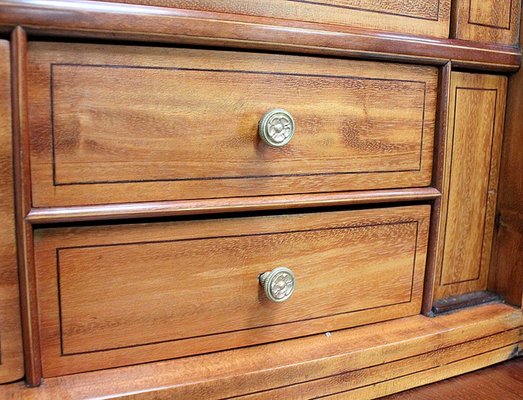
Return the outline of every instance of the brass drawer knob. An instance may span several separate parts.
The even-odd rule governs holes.
[[[273,109],[275,110],[268,111],[262,118],[259,123],[259,135],[261,138],[268,146],[279,147],[286,145],[293,137],[295,129],[295,123],[293,118],[288,111],[281,109]]]
[[[295,277],[293,272],[289,268],[283,267],[279,267],[270,271],[262,273],[259,277],[260,284],[264,289],[265,294],[271,301],[278,302],[282,302],[288,300],[295,290]]]

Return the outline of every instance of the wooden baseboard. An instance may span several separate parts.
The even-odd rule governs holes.
[[[263,345],[199,356],[47,379],[40,388],[28,389],[21,383],[0,386],[0,396],[12,399],[102,398],[152,399],[220,399],[238,397],[243,399],[308,398],[322,397],[367,399],[383,396],[464,373],[515,357],[523,346],[523,315],[521,310],[504,304],[488,304],[433,318],[415,316],[362,327]]]

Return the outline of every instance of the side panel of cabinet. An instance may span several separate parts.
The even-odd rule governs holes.
[[[0,384],[22,378],[23,374],[23,360],[21,338],[18,280],[16,258],[14,215],[13,173],[12,162],[12,137],[10,95],[10,75],[9,42],[0,40]]]
[[[522,305],[523,285],[523,179],[522,175],[523,167],[523,135],[521,131],[523,124],[523,69],[509,78],[508,86],[507,107],[500,176],[498,207],[498,224],[495,232],[493,252],[489,281],[489,289],[501,295],[509,304]],[[523,36],[520,32],[520,43],[523,42]]]
[[[443,194],[436,269],[435,300],[486,289],[488,275],[495,215],[500,154],[502,138],[507,78],[499,76],[459,73],[453,73],[451,79],[447,144],[444,166]]]
[[[514,45],[518,43],[520,24],[521,0],[454,0],[453,4],[452,37],[460,39],[501,44],[510,45]]]

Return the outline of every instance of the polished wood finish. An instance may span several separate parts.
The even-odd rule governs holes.
[[[123,204],[91,206],[43,208],[32,208],[26,218],[27,221],[34,225],[88,221],[113,220],[192,215],[247,212],[318,207],[350,206],[367,204],[386,203],[397,203],[411,201],[421,201],[437,199],[442,195],[437,189],[429,187],[425,188],[399,189],[309,194],[254,197],[244,197],[221,199],[192,200],[188,201],[131,203]]]
[[[450,0],[428,0],[412,2],[396,0],[266,0],[262,2],[255,0],[232,0],[219,2],[211,0],[105,0],[113,2],[142,5],[189,9],[234,14],[251,15],[269,17],[276,16],[280,18],[330,24],[347,25],[355,27],[394,32],[447,38],[449,33],[450,17]]]
[[[13,31],[11,38],[12,103],[13,113],[13,166],[15,182],[16,218],[16,232],[17,254],[20,287],[25,373],[26,383],[30,386],[40,385],[41,377],[40,349],[38,329],[35,274],[33,252],[33,235],[32,226],[24,219],[31,207],[31,193],[29,147],[29,134],[27,116],[27,59],[27,34],[22,28],[18,27]]]
[[[445,153],[447,146],[447,138],[448,116],[450,96],[450,87],[452,67],[450,62],[440,69],[436,130],[435,135],[435,149],[433,161],[433,179],[432,186],[440,192],[443,190],[443,182],[445,163]],[[438,258],[439,234],[440,230],[442,201],[441,196],[433,199],[431,210],[431,219],[427,260],[425,275],[424,293],[423,300],[422,313],[426,315],[432,312],[435,282]]]
[[[75,228],[52,228],[35,231],[35,255],[37,268],[44,377],[219,350],[343,328],[419,313],[420,309],[430,210],[429,205],[368,210],[146,224]],[[286,266],[295,271],[297,290],[285,303],[272,303],[266,299],[257,279],[260,274],[280,266]]]
[[[435,34],[421,18],[433,18],[435,0],[323,0],[212,1],[204,0],[139,0],[150,6],[98,1],[0,0],[0,33],[12,35],[13,160],[17,243],[26,371],[25,382],[0,386],[0,397],[51,398],[125,396],[129,398],[375,398],[492,364],[522,354],[522,309],[494,303],[457,311],[485,300],[487,288],[519,307],[523,288],[520,171],[518,118],[508,118],[508,127],[498,218],[494,219],[506,78],[484,73],[517,71],[522,53],[516,42],[520,1],[503,2],[469,0],[466,23],[456,7],[453,38],[421,36]],[[219,123],[247,138],[244,126],[256,126],[248,96],[288,101],[283,107],[311,111],[307,140],[267,156],[218,130]],[[271,267],[289,260],[303,268],[296,295],[270,315],[261,305],[264,297],[248,298],[251,287],[261,294],[255,278],[270,257]],[[427,100],[431,103],[430,153],[420,142],[418,179],[367,179],[377,168],[412,163],[415,143],[407,137]],[[358,133],[381,132],[378,143],[366,140],[355,157],[336,142],[355,126],[342,123],[349,101],[366,104],[356,115]],[[293,169],[306,177],[261,176],[253,185],[225,182],[212,174],[233,172],[233,182],[268,166],[278,171]],[[316,142],[312,127],[320,122],[328,128],[330,144]],[[336,184],[322,173],[350,172],[350,185]],[[172,188],[169,181],[194,178],[216,181],[202,188],[195,182]],[[41,389],[29,391],[22,386],[41,382],[41,349],[48,378]],[[244,108],[249,118],[228,120],[223,115]],[[192,111],[207,122],[203,141]],[[182,108],[184,131],[169,119]],[[331,295],[313,299],[313,289],[327,286]],[[176,144],[164,146],[172,125],[177,129]],[[384,74],[398,74],[400,82],[383,86]],[[31,178],[47,197],[32,198]],[[278,4],[297,11],[294,15],[273,13]],[[517,114],[519,90],[513,88],[509,99]],[[161,190],[142,180],[167,178]],[[27,74],[27,32],[30,36],[31,75]],[[415,85],[422,82],[431,92],[423,99]],[[30,174],[46,164],[46,180]],[[115,185],[121,189],[98,192],[92,186]],[[194,141],[212,146],[214,159]],[[404,15],[374,17],[386,10]],[[38,163],[56,150],[56,160]],[[340,211],[340,206],[357,204],[353,211]],[[250,74],[237,79],[223,78],[228,74]],[[174,58],[185,60],[185,67],[173,64]],[[246,285],[225,279],[232,274]],[[72,186],[66,197],[59,186]],[[324,208],[285,212],[281,209]],[[116,170],[115,163],[134,166]],[[482,74],[453,73],[460,69]],[[164,155],[178,149],[175,159]],[[182,296],[199,289],[197,297]],[[121,57],[121,64],[104,63]],[[256,213],[233,216],[232,211]],[[199,98],[204,105],[187,104]],[[33,254],[34,238],[40,253]]]
[[[452,73],[449,120],[442,202],[442,212],[436,276],[435,298],[438,299],[486,289],[488,275],[495,215],[500,156],[505,105],[507,78],[499,76]]]
[[[436,355],[432,354],[415,357],[384,365],[369,368],[364,371],[354,371],[327,378],[298,385],[250,395],[234,397],[234,399],[257,400],[268,400],[276,398],[303,398],[304,393],[312,397],[317,394],[326,399],[374,399],[409,388],[413,385],[426,384],[438,380],[444,379],[451,374],[465,373],[478,368],[484,363],[490,364],[505,361],[514,349],[514,345],[499,346],[506,340],[499,335],[489,340],[479,340],[464,346],[456,346],[449,349],[445,348]],[[412,363],[425,366],[426,370],[412,373]],[[325,384],[335,389],[334,393],[325,395]],[[369,385],[369,375],[381,378]],[[440,357],[445,357],[448,363],[444,367],[440,363]],[[494,350],[490,350],[492,340],[496,343]],[[471,356],[462,358],[468,351]]]
[[[21,328],[19,302],[18,277],[18,272],[16,254],[15,219],[12,162],[12,142],[10,70],[10,55],[9,42],[0,39],[0,180],[1,184],[0,193],[0,219],[2,223],[0,227],[0,384],[22,378],[24,374],[23,369],[23,356],[21,338]]]
[[[437,76],[436,68],[305,57],[202,50],[55,44],[36,42],[29,46],[29,82],[33,207],[59,206],[317,192],[427,186],[431,183]],[[296,132],[290,143],[281,148],[271,148],[258,137],[258,122],[268,110],[284,107],[296,120]]]
[[[521,10],[521,0],[453,0],[453,10],[452,33],[455,38],[488,43],[494,43],[510,45],[517,45],[519,41]]]
[[[385,398],[387,400],[439,400],[443,398],[458,398],[462,399],[471,398],[478,400],[490,400],[494,399],[513,400],[520,400],[523,392],[523,357],[515,359],[471,373],[419,388],[414,389]]]
[[[509,77],[507,104],[507,109],[500,175],[496,230],[494,237],[494,244],[489,281],[489,289],[501,294],[509,303],[521,306],[523,302],[523,182],[522,174],[523,168],[523,136],[521,130],[523,123],[523,70]],[[523,44],[523,31],[519,42]]]
[[[20,24],[33,35],[135,40],[213,46],[331,55],[347,57],[367,58],[443,65],[450,61],[457,66],[478,69],[514,71],[520,67],[521,50],[511,47],[476,43],[460,40],[424,38],[408,35],[397,35],[334,25],[311,23],[270,18],[163,8],[140,6],[118,5],[84,0],[43,2],[32,0],[0,0],[0,30],[9,31]]]
[[[276,396],[277,393],[294,393],[301,388],[298,397],[309,398],[332,394],[342,389],[350,391],[343,394],[358,399],[390,394],[473,370],[511,358],[516,354],[521,343],[520,328],[523,324],[521,311],[501,304],[476,307],[436,318],[415,316],[358,328],[333,332],[328,336],[322,334],[286,341],[187,358],[47,379],[38,390],[25,389],[21,384],[5,386],[4,393],[7,398],[20,399],[31,397],[35,399],[124,397],[130,399],[220,399],[243,395],[264,395],[268,398],[294,398]]]

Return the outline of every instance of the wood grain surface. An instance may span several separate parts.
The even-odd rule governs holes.
[[[443,190],[444,175],[445,169],[445,153],[447,146],[447,135],[450,94],[450,86],[452,70],[452,65],[449,61],[446,66],[440,69],[440,73],[438,93],[438,97],[437,118],[435,136],[435,149],[433,161],[433,179],[432,186],[440,192]],[[434,290],[439,252],[438,248],[442,243],[438,240],[440,232],[442,200],[441,196],[432,200],[430,229],[425,279],[422,312],[426,316],[432,312],[434,295]]]
[[[522,357],[512,360],[471,373],[419,388],[385,398],[387,400],[438,400],[444,398],[473,398],[477,400],[489,400],[493,399],[514,400],[521,400],[523,391],[523,359]]]
[[[132,203],[109,205],[69,207],[32,208],[25,219],[33,225],[68,222],[133,219],[172,216],[248,212],[270,210],[296,209],[314,207],[333,207],[383,203],[394,203],[431,200],[438,199],[441,195],[438,189],[429,187],[424,188],[398,189],[346,192],[252,197],[241,197],[222,199],[214,199]]]
[[[14,191],[12,161],[12,129],[11,120],[10,57],[9,42],[0,39],[0,180],[1,184],[0,191],[0,242],[0,383],[8,382],[19,379],[24,375],[21,336],[21,330],[18,282],[18,275],[15,230]]]
[[[486,289],[488,275],[495,215],[500,156],[503,128],[507,79],[501,76],[479,75],[460,73],[452,73],[450,107],[447,146],[445,160],[445,170],[443,190],[439,252],[436,276],[435,299]]]
[[[520,131],[523,124],[523,72],[521,71],[509,77],[504,138],[501,163],[497,214],[498,222],[494,237],[494,244],[489,281],[489,289],[501,294],[509,303],[521,306],[523,302],[523,182],[522,174],[523,168],[523,136]],[[519,42],[523,42],[523,31]]]
[[[406,34],[398,34],[347,27],[342,25],[310,23],[285,19],[179,9],[113,4],[83,0],[46,2],[31,0],[0,0],[0,6],[4,12],[0,14],[0,31],[9,32],[17,26],[22,26],[33,35],[46,37],[53,36],[88,39],[128,40],[206,46],[231,47],[279,52],[318,54],[356,58],[368,58],[437,65],[443,65],[450,61],[456,66],[482,70],[515,71],[520,67],[521,53],[519,48],[452,39],[427,38]]]
[[[11,33],[11,52],[13,125],[13,166],[15,185],[16,239],[20,289],[25,373],[25,383],[30,386],[38,386],[41,381],[41,372],[40,351],[37,315],[36,286],[33,251],[33,230],[31,224],[24,220],[31,206],[31,189],[30,178],[29,141],[27,95],[27,35],[23,28],[18,27]]]
[[[321,334],[308,337],[186,358],[46,379],[38,390],[27,389],[22,384],[4,385],[2,394],[13,400],[30,398],[51,400],[65,398],[119,398],[147,400],[156,399],[222,399],[237,396],[264,396],[269,399],[294,397],[277,397],[282,393],[295,393],[301,389],[298,398],[315,398],[347,390],[340,395],[356,399],[368,399],[393,393],[473,370],[514,357],[521,347],[520,327],[523,323],[521,311],[501,303],[471,308],[436,318],[429,318],[419,315],[361,327],[333,332],[328,336]]]
[[[427,186],[431,180],[437,73],[436,68],[304,57],[248,53],[193,50],[33,43],[29,50],[30,123],[32,132],[31,155],[34,206],[56,206],[317,192]],[[267,110],[286,108],[296,120],[296,133],[289,145],[273,149],[258,138],[258,122]]]
[[[429,206],[412,206],[377,210],[237,218],[150,224],[36,230],[35,241],[44,377],[219,350],[337,329],[419,313],[420,309],[430,210]],[[280,266],[288,266],[296,274],[297,288],[291,299],[281,304],[267,301],[258,282],[258,275]]]
[[[521,7],[521,0],[455,0],[453,3],[453,12],[452,31],[453,37],[461,39],[510,45],[517,45],[519,42]]]
[[[235,0],[224,2],[206,0],[115,0],[120,3],[191,9],[204,11],[272,17],[276,16],[283,19],[297,20],[320,23],[347,25],[355,27],[446,38],[449,34],[450,14],[450,0],[428,0],[407,2],[398,0],[266,0],[262,2],[255,0]]]

